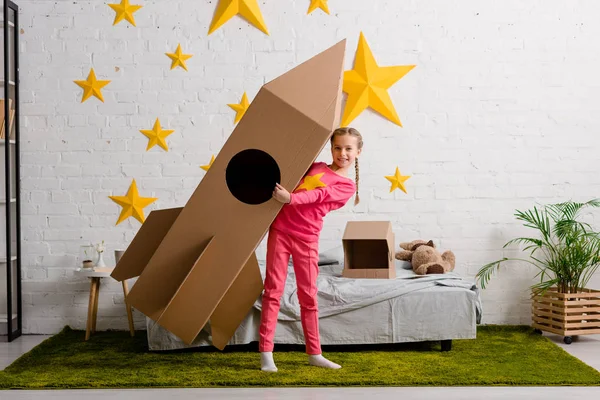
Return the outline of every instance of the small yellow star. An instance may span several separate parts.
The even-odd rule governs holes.
[[[324,187],[328,186],[319,179],[324,175],[324,173],[320,173],[311,176],[307,176],[304,178],[304,182],[295,190],[305,189],[308,191],[313,190],[320,187]]]
[[[249,102],[246,94],[245,91],[239,104],[228,104],[229,108],[230,107],[237,112],[235,117],[234,124],[239,122],[245,113],[249,106]]]
[[[206,171],[208,171],[214,162],[215,161],[215,157],[216,156],[212,155],[211,159],[208,165],[204,165],[199,168],[201,168]]]
[[[108,197],[123,208],[116,224],[117,225],[126,219],[132,216],[138,220],[139,222],[143,224],[145,220],[143,209],[158,199],[156,198],[140,197],[138,192],[136,183],[134,178],[131,184],[126,195],[124,196],[110,196]]]
[[[93,95],[103,102],[104,102],[103,96],[101,92],[102,88],[111,82],[110,80],[97,80],[95,73],[93,68],[92,68],[86,80],[79,80],[73,81],[84,90],[83,95],[81,102],[83,103],[85,101]]]
[[[348,95],[342,121],[342,126],[347,126],[361,113],[369,107],[401,127],[402,125],[387,90],[416,66],[414,65],[383,67],[378,66],[362,32],[361,32],[355,60],[354,69],[344,72],[343,90]]]
[[[113,27],[115,25],[124,19],[134,26],[136,26],[134,18],[133,13],[139,10],[143,6],[139,5],[130,5],[128,0],[122,0],[120,4],[107,4],[117,13],[114,20]]]
[[[190,54],[182,54],[181,46],[179,43],[175,53],[165,53],[172,61],[171,70],[177,67],[178,66],[182,67],[184,70],[188,71],[185,61],[194,56]]]
[[[392,183],[391,190],[390,188],[390,193],[399,188],[400,189],[404,192],[407,193],[404,183],[406,180],[410,178],[410,176],[403,176],[401,175],[398,167],[396,167],[396,171],[394,175],[392,176],[385,176],[386,179]]]
[[[257,0],[220,0],[216,10],[208,32],[209,35],[225,23],[234,16],[238,14],[244,17],[247,21],[266,34],[269,34],[261,13]]]
[[[158,144],[162,148],[168,152],[168,148],[165,138],[174,132],[174,130],[162,130],[159,119],[157,118],[154,125],[152,130],[141,130],[139,131],[149,138],[148,146],[146,151],[150,150],[153,147]]]
[[[329,0],[311,0],[311,3],[308,10],[307,14],[311,13],[318,8],[322,9],[325,13],[330,14],[327,2]]]

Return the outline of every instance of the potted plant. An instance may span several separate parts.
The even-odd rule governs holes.
[[[540,282],[531,286],[532,294],[533,327],[537,330],[551,332],[564,336],[565,343],[570,344],[573,336],[578,335],[600,333],[600,291],[586,288],[589,281],[600,265],[600,233],[594,231],[590,224],[579,221],[581,210],[587,207],[600,207],[600,198],[583,203],[578,203],[571,201],[538,207],[525,211],[516,210],[515,216],[518,220],[523,221],[525,226],[537,230],[538,237],[522,237],[511,240],[505,244],[504,248],[512,244],[521,244],[526,246],[522,250],[528,253],[529,258],[504,258],[490,263],[480,268],[476,276],[483,289],[494,274],[503,262],[510,260],[522,261],[537,267]]]
[[[92,255],[95,251],[94,246],[90,245],[84,245],[80,246],[80,252],[79,259],[81,263],[80,268],[89,269],[93,268],[94,267],[94,263],[92,259]]]

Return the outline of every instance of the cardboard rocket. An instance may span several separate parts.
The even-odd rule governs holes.
[[[119,281],[139,276],[127,298],[129,304],[187,343],[191,343],[209,320],[214,347],[223,349],[262,291],[263,287],[255,251],[283,205],[271,197],[276,181],[290,191],[295,188],[328,141],[333,130],[339,126],[345,44],[344,40],[263,86],[193,194],[184,207],[151,212],[110,276]]]

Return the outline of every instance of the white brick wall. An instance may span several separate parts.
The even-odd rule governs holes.
[[[359,35],[363,31],[380,65],[417,64],[416,68],[389,91],[405,128],[399,128],[368,110],[351,124],[364,134],[365,148],[361,162],[361,205],[329,215],[322,236],[322,250],[337,245],[347,219],[385,219],[393,222],[397,240],[430,239],[457,254],[457,272],[471,277],[482,264],[516,252],[500,250],[506,240],[526,232],[513,218],[513,209],[569,199],[586,200],[600,195],[600,177],[598,173],[600,62],[598,50],[600,2],[590,0],[571,2],[552,0],[462,1],[330,0],[331,17],[318,10],[306,16],[309,0],[259,1],[271,36],[267,36],[237,17],[209,37],[207,33],[217,0],[137,1],[145,7],[135,14],[137,29],[124,22],[112,27],[114,14],[105,1],[21,0],[21,37],[22,159],[25,333],[53,333],[66,324],[84,329],[89,283],[72,275],[80,243],[105,240],[109,250],[126,247],[140,226],[133,218],[115,227],[120,209],[107,195],[123,195],[135,177],[141,195],[160,199],[145,210],[183,206],[205,173],[199,167],[219,151],[234,126],[234,112],[226,104],[238,102],[245,90],[252,100],[261,85],[343,38],[348,38],[346,67],[351,69]],[[517,263],[506,267],[483,294],[486,323],[529,323],[528,288],[534,271]],[[105,280],[100,299],[98,329],[127,328],[120,283]],[[81,104],[81,91],[72,81],[85,78],[93,66],[99,79],[113,80],[103,91],[105,104],[93,98]],[[157,147],[148,152],[140,129],[149,129],[157,118],[175,133],[168,138],[168,154]],[[195,56],[187,62],[190,71],[169,70],[170,61],[163,53],[174,51],[178,43]],[[413,177],[407,181],[408,193],[392,192],[383,176],[392,174],[396,166]],[[136,312],[137,327],[142,327],[143,316]],[[598,276],[592,284],[600,288]]]

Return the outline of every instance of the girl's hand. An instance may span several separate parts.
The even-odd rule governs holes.
[[[282,186],[278,183],[276,183],[276,186],[273,192],[272,197],[278,201],[285,204],[290,203],[291,199],[291,196],[289,192]]]

